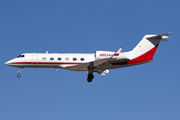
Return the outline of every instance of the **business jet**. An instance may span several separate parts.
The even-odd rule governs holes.
[[[23,68],[53,68],[57,69],[58,68],[67,70],[87,72],[88,73],[87,77],[87,81],[90,82],[93,80],[94,76],[93,74],[96,73],[102,75],[104,75],[108,73],[110,69],[114,69],[119,68],[132,66],[141,64],[153,61],[153,57],[160,42],[161,41],[167,41],[168,35],[173,34],[171,33],[165,33],[167,34],[155,35],[145,35],[141,41],[136,45],[134,49],[128,52],[121,52],[122,48],[119,48],[116,52],[106,51],[95,51],[95,53],[94,54],[72,53],[61,54],[57,53],[48,53],[48,51],[45,53],[25,53],[18,56],[18,57],[6,62],[5,64],[9,66],[16,67],[20,68],[19,69],[17,77],[20,78],[21,76],[21,72]]]

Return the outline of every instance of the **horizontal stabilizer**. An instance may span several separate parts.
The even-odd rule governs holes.
[[[168,35],[171,35],[173,33],[168,33],[164,34],[158,35],[147,37],[147,39],[161,39],[161,41],[168,41],[164,38],[168,38]]]

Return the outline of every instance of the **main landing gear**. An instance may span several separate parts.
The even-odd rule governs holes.
[[[92,61],[87,68],[88,70],[88,76],[87,80],[88,82],[92,82],[92,80],[94,77],[93,73],[94,71],[94,63]]]
[[[18,72],[17,77],[20,78],[21,76],[21,71],[24,69],[20,68]]]
[[[92,82],[92,80],[94,77],[95,76],[91,73],[89,73],[88,76],[87,80],[88,82]]]

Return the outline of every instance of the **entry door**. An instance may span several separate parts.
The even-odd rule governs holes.
[[[38,55],[33,55],[32,58],[32,64],[38,64]]]

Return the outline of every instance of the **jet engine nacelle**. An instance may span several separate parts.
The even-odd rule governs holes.
[[[115,52],[107,51],[95,51],[95,58],[96,60],[100,59],[109,58],[113,56]]]

